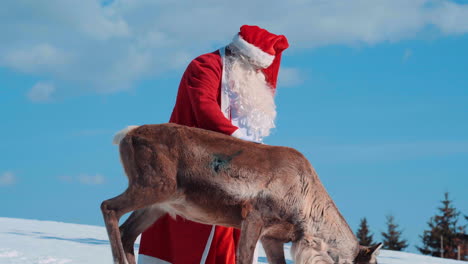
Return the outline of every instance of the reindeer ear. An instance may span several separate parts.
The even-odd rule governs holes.
[[[358,264],[362,264],[366,263],[367,264],[372,263],[376,263],[376,258],[379,253],[380,248],[382,247],[382,243],[380,243],[373,246],[368,247],[366,246],[359,246],[359,252],[357,256],[355,258],[354,263]]]
[[[380,248],[381,248],[383,244],[381,243],[368,247],[366,246],[359,246],[360,251],[359,255],[366,257],[364,256],[370,257],[374,255],[376,256],[379,254]]]
[[[383,245],[384,244],[381,243],[377,244],[368,248],[369,249],[369,253],[367,254],[371,255],[375,255],[375,256],[379,255],[380,251],[380,250]]]

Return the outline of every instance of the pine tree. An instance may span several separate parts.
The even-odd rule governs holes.
[[[383,248],[386,249],[400,251],[401,251],[409,246],[408,245],[407,240],[403,239],[400,238],[403,232],[398,230],[398,225],[395,223],[394,216],[390,215],[388,216],[387,217],[387,232],[383,232],[380,234],[384,237],[383,244]]]
[[[460,227],[457,225],[459,213],[453,206],[448,193],[444,193],[445,198],[442,202],[442,207],[438,208],[440,214],[437,214],[428,220],[429,230],[425,230],[421,237],[423,245],[424,246],[416,248],[423,254],[455,259],[457,258],[457,250],[456,240],[457,232],[459,232]]]
[[[368,219],[365,218],[361,219],[360,225],[356,233],[356,235],[360,244],[361,245],[365,246],[369,246],[373,244],[373,234],[370,233],[368,223],[367,225],[367,220]]]

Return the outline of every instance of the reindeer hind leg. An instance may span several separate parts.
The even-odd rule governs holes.
[[[102,203],[101,207],[110,241],[114,261],[121,264],[135,263],[133,248],[134,241],[136,237],[154,222],[159,217],[163,214],[160,209],[156,209],[158,204],[162,203],[170,199],[176,190],[176,172],[175,165],[162,152],[158,152],[154,146],[146,139],[137,137],[127,136],[122,141],[120,145],[121,159],[126,173],[129,179],[129,187],[124,193],[114,198],[107,200]],[[119,229],[118,224],[120,218],[123,214],[140,209],[141,210],[132,215]],[[122,236],[120,230],[124,231]]]
[[[121,240],[120,233],[118,226],[119,220],[121,216],[125,213],[130,211],[123,210],[122,204],[127,204],[125,192],[117,197],[104,201],[101,205],[101,209],[109,238],[111,248],[113,257],[115,263],[124,264],[128,263],[124,252]]]
[[[160,188],[154,188],[145,187],[143,188],[130,188],[120,195],[114,198],[105,201],[101,204],[101,208],[103,215],[111,246],[114,262],[121,264],[134,263],[134,256],[129,249],[133,247],[134,239],[163,214],[163,211],[157,208],[157,204],[165,201],[170,196],[166,193],[161,192]],[[138,213],[136,213],[123,224],[121,229],[118,226],[120,217],[126,213],[139,209]],[[124,231],[123,240],[121,235],[120,230]],[[124,244],[121,242],[124,241],[126,250],[124,250]]]
[[[130,264],[135,264],[134,244],[135,240],[139,235],[153,224],[153,223],[166,213],[157,206],[151,206],[133,212],[129,217],[120,227],[121,240],[123,246],[124,252]]]

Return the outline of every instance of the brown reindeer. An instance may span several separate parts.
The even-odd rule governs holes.
[[[229,226],[242,229],[237,252],[237,264],[252,264],[255,245],[260,238],[270,264],[285,264],[283,243],[292,242],[292,254],[296,264],[375,264],[379,245],[370,248],[359,246],[356,238],[324,188],[313,168],[304,156],[294,149],[253,143],[215,132],[173,124],[161,124],[127,128],[118,133],[113,142],[120,145],[121,161],[129,181],[128,189],[117,197],[104,201],[101,206],[115,263],[135,263],[134,242],[138,235],[164,214],[179,215],[187,219],[205,224]],[[121,215],[134,211],[119,229],[118,223]]]

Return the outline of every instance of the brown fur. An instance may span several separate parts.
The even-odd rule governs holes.
[[[305,263],[353,263],[360,251],[355,237],[324,188],[314,170],[304,156],[294,149],[260,144],[245,141],[214,132],[172,124],[145,125],[130,131],[120,143],[121,160],[129,181],[129,187],[123,194],[103,202],[101,207],[109,236],[115,263],[135,263],[133,244],[138,235],[165,213],[176,214],[197,222],[241,228],[241,235],[237,255],[237,263],[251,263],[256,242],[260,239],[271,264],[285,264],[283,249],[283,243],[292,241],[298,259],[313,259],[316,252],[327,256],[320,259],[333,259],[333,262],[309,261]],[[127,221],[118,229],[118,221],[122,215],[130,211],[134,211]]]

